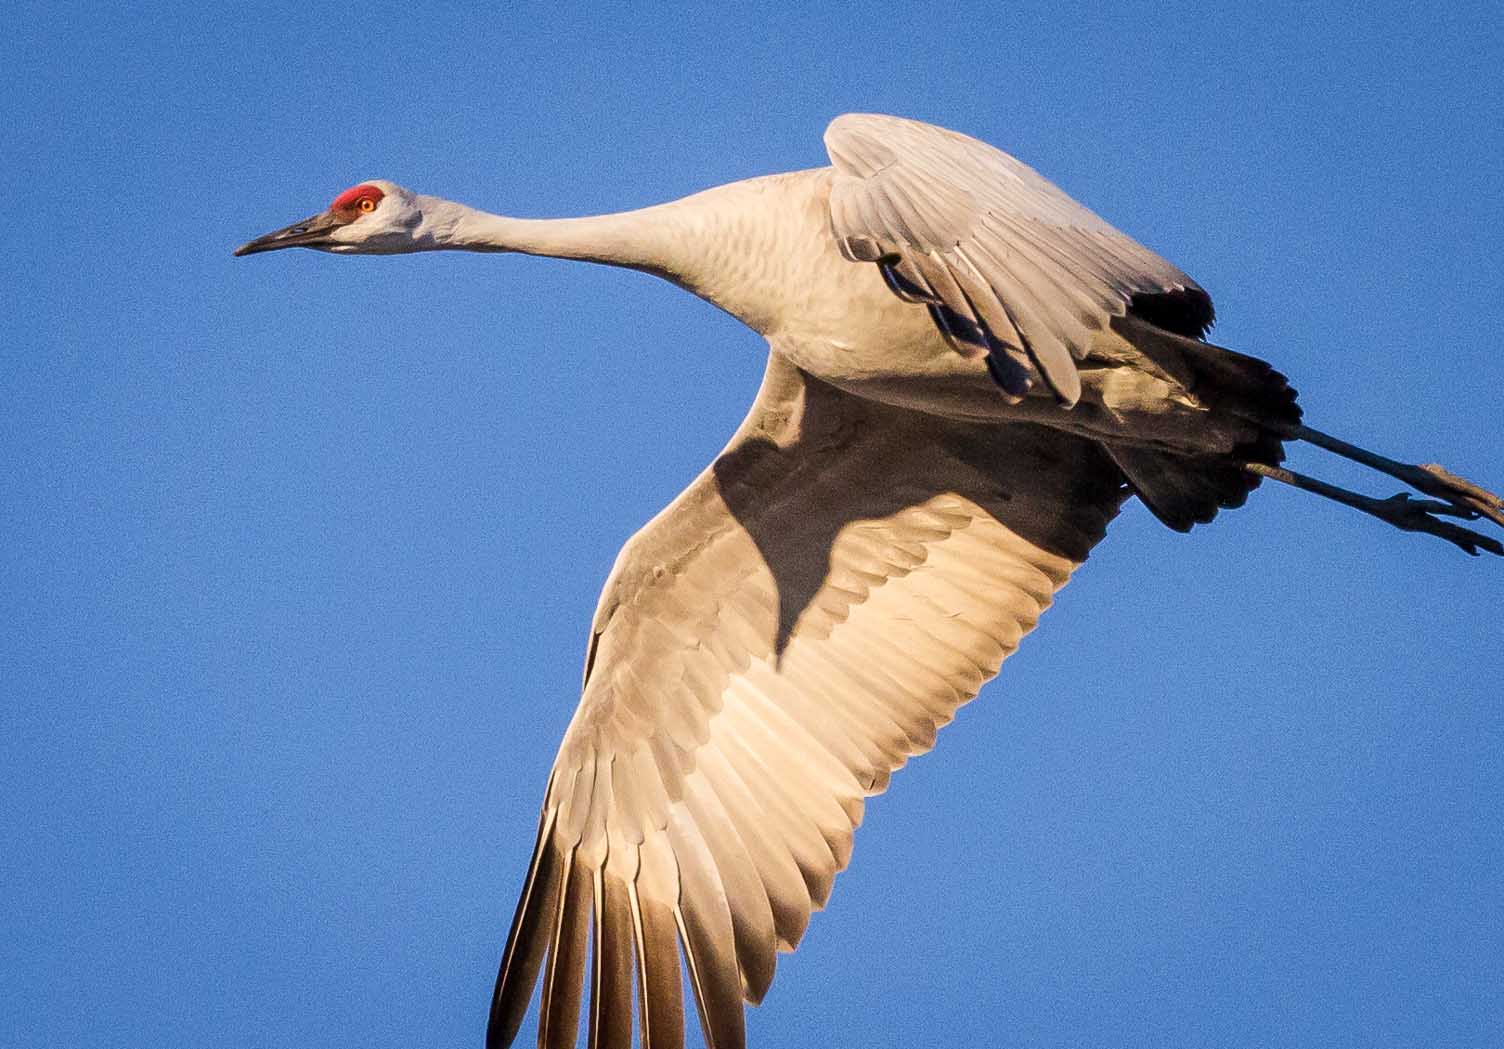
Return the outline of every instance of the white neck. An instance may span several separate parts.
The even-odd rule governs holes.
[[[643,269],[673,279],[681,275],[671,252],[676,211],[673,203],[627,212],[585,217],[557,219],[521,219],[489,213],[441,198],[421,197],[423,220],[414,238],[426,250],[458,250],[484,252],[514,252]]]
[[[735,182],[649,208],[590,217],[543,220],[515,218],[492,214],[439,198],[415,195],[422,219],[404,238],[408,250],[455,250],[521,253],[587,261],[642,270],[663,277],[731,314],[764,335],[787,325],[790,309],[805,309],[813,301],[843,301],[838,292],[821,296],[810,283],[833,279],[842,285],[859,272],[842,261],[830,237],[825,168]]]

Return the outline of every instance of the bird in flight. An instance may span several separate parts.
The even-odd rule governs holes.
[[[962,134],[890,115],[844,114],[824,133],[831,166],[740,181],[647,209],[585,218],[534,220],[500,216],[374,179],[341,192],[324,212],[246,243],[237,256],[299,246],[348,255],[440,250],[528,253],[629,267],[662,276],[744,321],[770,344],[764,380],[746,419],[708,469],[625,545],[604,587],[587,642],[583,691],[546,786],[535,850],[501,963],[486,1038],[493,1049],[514,1041],[541,973],[540,1046],[575,1046],[584,1011],[590,1047],[629,1049],[635,1024],[644,1048],[682,1045],[687,981],[708,1047],[744,1046],[743,1002],[759,1003],[772,983],[777,952],[792,950],[848,860],[863,806],[999,669],[1131,496],[1179,532],[1243,503],[1265,477],[1336,500],[1402,529],[1435,535],[1470,553],[1504,554],[1500,541],[1457,522],[1484,518],[1504,527],[1504,499],[1437,467],[1399,463],[1304,425],[1293,388],[1268,363],[1203,341],[1214,319],[1210,296],[1184,272],[1112,227],[1012,156]],[[1421,494],[1374,498],[1283,468],[1285,443],[1305,441],[1394,477]]]

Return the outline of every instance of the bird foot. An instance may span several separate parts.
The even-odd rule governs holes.
[[[1302,440],[1399,479],[1416,490],[1448,503],[1454,510],[1442,511],[1432,507],[1425,509],[1423,513],[1442,513],[1471,520],[1483,517],[1504,528],[1504,499],[1474,483],[1453,474],[1437,464],[1412,465],[1391,459],[1301,424],[1284,427],[1280,432],[1289,439]],[[1396,511],[1412,519],[1414,512],[1414,507],[1409,511]],[[1493,551],[1493,540],[1488,540],[1483,547]]]
[[[1462,512],[1457,515],[1472,519],[1485,517],[1504,528],[1504,498],[1449,472],[1435,463],[1411,467],[1412,475],[1404,479],[1419,491],[1445,501]]]
[[[1363,509],[1403,530],[1428,533],[1445,539],[1471,555],[1477,556],[1481,550],[1504,557],[1504,545],[1496,539],[1439,519],[1438,515],[1475,519],[1483,512],[1453,497],[1443,495],[1444,501],[1416,500],[1407,493],[1399,493],[1387,499],[1371,499]],[[1482,489],[1476,489],[1486,496],[1497,499]]]

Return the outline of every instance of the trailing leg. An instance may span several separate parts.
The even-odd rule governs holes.
[[[1300,424],[1279,427],[1281,436],[1310,443],[1396,478],[1423,493],[1444,501],[1464,512],[1454,515],[1470,519],[1485,517],[1504,528],[1504,498],[1447,471],[1438,464],[1416,465],[1401,463]]]
[[[1480,516],[1480,511],[1464,506],[1449,498],[1444,501],[1416,500],[1404,492],[1382,500],[1366,496],[1293,471],[1256,462],[1242,464],[1246,472],[1293,486],[1339,502],[1385,521],[1403,530],[1428,533],[1447,540],[1473,556],[1484,550],[1504,557],[1504,546],[1499,540],[1442,520],[1442,516],[1474,519]],[[1478,489],[1485,496],[1497,500],[1491,493]]]

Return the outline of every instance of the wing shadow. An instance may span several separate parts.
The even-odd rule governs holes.
[[[773,652],[781,658],[799,621],[831,574],[833,548],[842,530],[857,521],[883,520],[942,494],[953,493],[974,502],[1011,531],[1039,547],[1074,561],[1082,561],[1123,498],[1123,476],[1101,446],[1087,439],[1033,425],[962,423],[858,398],[788,366],[792,375],[779,380],[755,433],[722,454],[711,467],[718,493],[733,517],[750,536],[775,582],[778,610]],[[1051,500],[1029,490],[1031,477],[1063,497]]]

